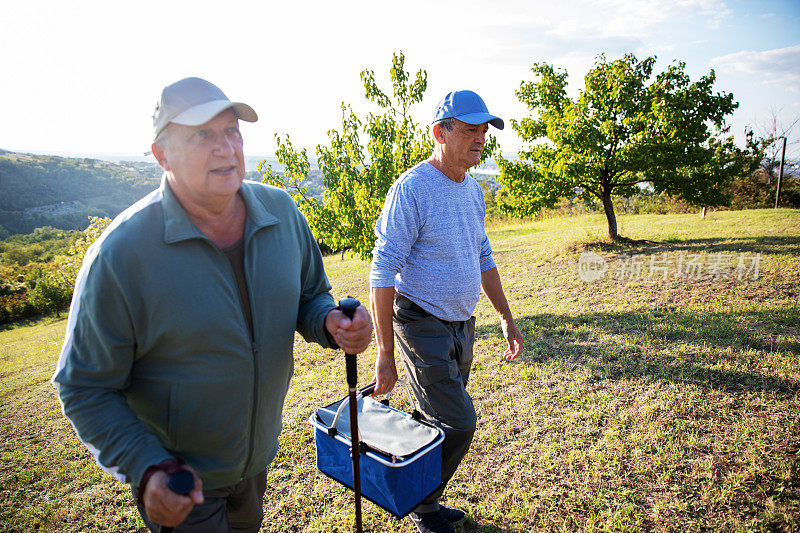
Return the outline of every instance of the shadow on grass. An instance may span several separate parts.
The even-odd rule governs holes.
[[[656,248],[660,247],[665,251],[683,251],[695,253],[701,252],[712,253],[747,253],[754,254],[759,253],[767,255],[781,254],[800,255],[800,237],[792,236],[770,236],[770,237],[721,239],[717,238],[706,238],[682,240],[674,240],[656,244]]]
[[[673,239],[663,241],[633,240],[626,242],[612,242],[607,240],[584,242],[576,242],[570,247],[571,251],[581,251],[585,250],[600,251],[610,253],[658,253],[662,252],[713,253],[787,254],[800,255],[800,237],[794,236],[768,236],[763,237],[719,238]]]
[[[12,330],[21,327],[40,325],[44,325],[56,322],[66,318],[68,313],[65,311],[61,311],[60,316],[56,316],[55,313],[51,313],[24,318],[8,323],[4,323],[0,324],[0,332]]]
[[[797,359],[800,355],[800,307],[783,310],[736,312],[710,312],[642,311],[586,313],[575,316],[548,314],[520,317],[516,321],[526,340],[524,352],[517,362],[523,364],[535,362],[563,364],[567,369],[586,368],[592,373],[592,379],[655,379],[695,384],[728,391],[761,390],[791,396],[800,393],[800,382],[760,373],[764,359],[776,355]],[[503,335],[498,325],[489,324],[476,327],[477,338],[496,338]]]

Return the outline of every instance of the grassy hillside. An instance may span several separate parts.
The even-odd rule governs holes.
[[[621,216],[619,233],[645,242],[622,247],[601,241],[606,229],[602,215],[494,225],[488,230],[513,311],[526,338],[524,354],[512,363],[502,360],[503,340],[489,303],[482,299],[476,312],[478,322],[475,364],[468,390],[475,400],[480,423],[472,448],[447,491],[448,502],[467,508],[471,517],[465,531],[798,531],[800,524],[800,211],[714,212],[704,220],[695,215]],[[136,531],[141,525],[126,487],[101,474],[64,419],[49,382],[63,333],[64,320],[44,319],[0,331],[0,409],[3,418],[0,475],[0,531]],[[343,357],[296,340],[296,372],[286,404],[280,454],[269,470],[264,531],[352,531],[352,495],[315,470],[312,432],[307,421],[312,410],[346,394]],[[366,302],[368,264],[329,256],[325,261],[336,296],[351,294]],[[375,532],[415,531],[408,520],[396,521],[370,503],[365,503],[365,529]],[[367,383],[371,378],[375,346],[359,359],[360,382]],[[602,278],[587,282],[579,275],[579,262],[593,261],[594,269],[582,269],[584,279],[603,271]]]
[[[0,151],[0,226],[8,233],[31,233],[34,228],[47,225],[63,229],[84,229],[88,224],[87,216],[113,217],[157,186],[161,175],[161,169],[156,164],[128,163],[110,163],[87,158],[71,158],[24,154]]]

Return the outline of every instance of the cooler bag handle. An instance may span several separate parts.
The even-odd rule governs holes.
[[[397,383],[401,384],[406,394],[406,396],[412,409],[411,414],[412,418],[419,421],[421,418],[421,413],[418,411],[413,394],[409,385],[404,380],[398,379]],[[373,394],[376,384],[373,382],[359,390],[362,396],[365,397]],[[388,406],[392,392],[390,390],[380,402],[381,403]]]
[[[338,431],[336,427],[340,416],[343,411],[348,404],[349,406],[349,395],[341,401],[334,418],[328,431],[330,435],[331,434],[336,434]],[[357,401],[365,396],[360,389],[356,394],[356,401]],[[359,427],[358,434],[358,440],[361,441],[361,433]],[[352,434],[351,436],[351,442],[352,440]]]
[[[411,414],[412,418],[419,421],[421,418],[421,414],[417,408],[414,396],[409,385],[403,380],[398,380],[397,383],[401,384],[404,390],[405,390],[406,396],[412,409]],[[385,405],[389,405],[389,400],[391,396],[392,392],[391,391],[384,396],[384,399],[380,401]]]
[[[416,407],[415,400],[409,385],[403,380],[398,380],[397,383],[401,384],[406,394],[406,396],[412,408],[411,417],[416,420],[421,420],[421,414]],[[338,433],[337,426],[340,415],[349,404],[349,395],[341,401],[334,418],[328,431],[330,435]],[[362,398],[373,394],[375,387],[374,382],[358,390],[356,396],[356,401]],[[388,406],[391,393],[390,391],[385,396],[381,403]],[[359,428],[359,440],[361,440],[361,433]]]

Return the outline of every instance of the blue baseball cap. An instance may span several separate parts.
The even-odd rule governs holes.
[[[504,121],[500,118],[489,113],[486,105],[479,95],[472,91],[468,90],[461,90],[448,93],[438,104],[436,108],[433,123],[448,118],[454,118],[463,122],[474,125],[489,123],[501,131],[504,127]]]

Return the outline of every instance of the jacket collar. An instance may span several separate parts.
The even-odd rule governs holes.
[[[172,244],[186,240],[197,239],[207,240],[204,234],[197,228],[181,205],[168,183],[164,172],[160,186],[164,218],[164,239],[167,244]],[[255,194],[256,185],[248,181],[244,181],[238,192],[242,197],[245,203],[247,215],[244,237],[246,241],[256,232],[265,227],[278,224],[280,220],[270,212],[267,207]]]

